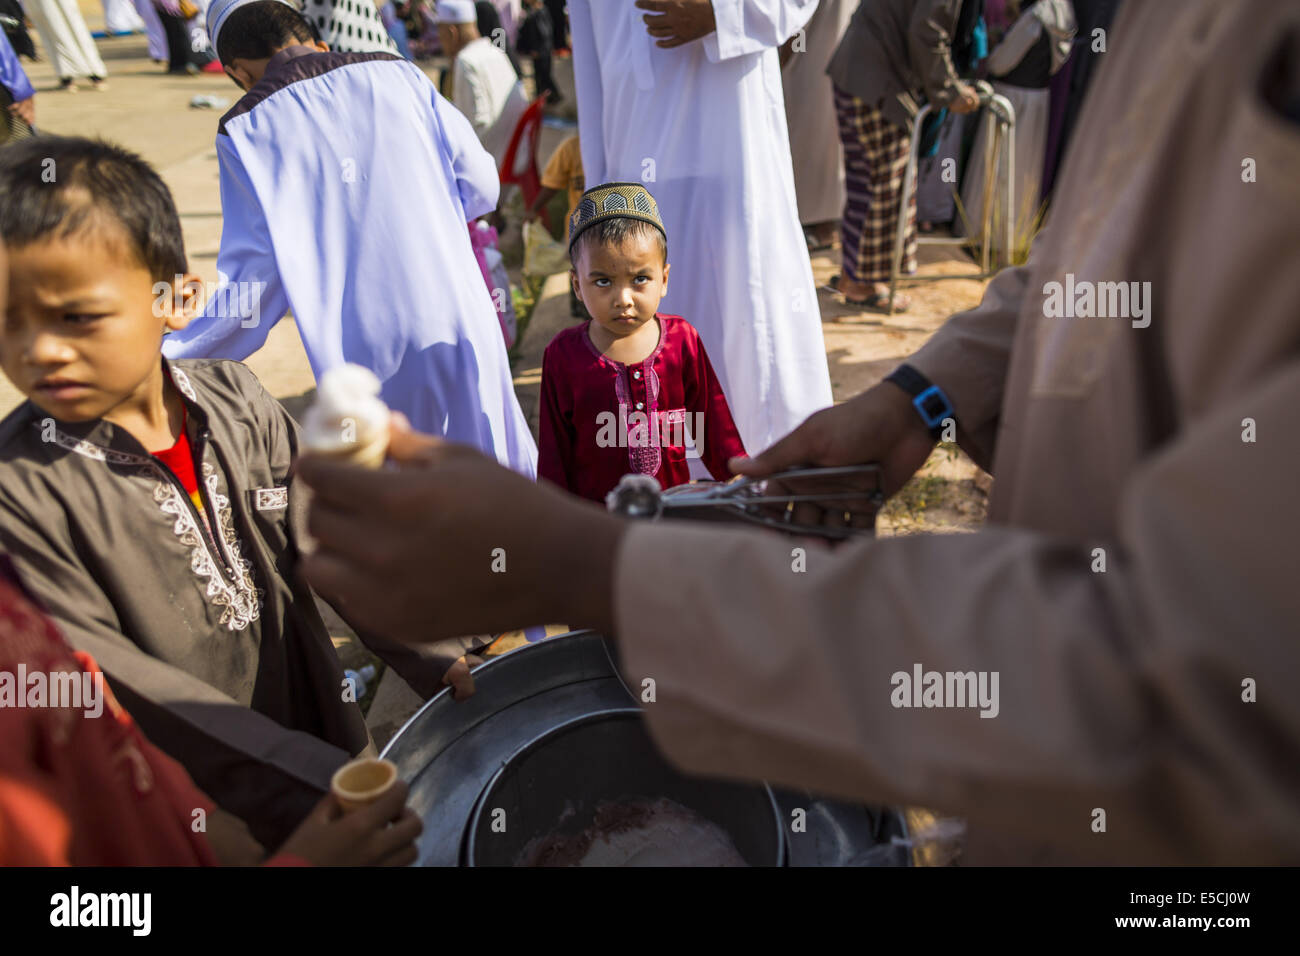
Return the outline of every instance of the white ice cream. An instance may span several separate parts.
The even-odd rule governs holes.
[[[306,412],[302,425],[302,440],[307,449],[324,453],[336,453],[351,448],[365,447],[388,429],[389,409],[379,397],[382,385],[371,370],[355,364],[344,364],[327,371],[318,384],[316,401]]]
[[[724,829],[690,809],[665,798],[654,800],[628,800],[601,803],[596,809],[596,820],[579,834],[565,835],[559,832],[531,841],[521,854],[519,865],[536,866],[629,867],[743,867],[748,865]]]
[[[747,865],[726,833],[718,826],[694,814],[664,810],[655,813],[645,825],[624,831],[598,836],[577,865],[581,867],[743,867]]]

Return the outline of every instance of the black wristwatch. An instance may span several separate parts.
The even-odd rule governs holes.
[[[941,438],[944,422],[949,419],[956,421],[955,414],[951,402],[942,390],[912,366],[905,364],[900,366],[884,379],[903,390],[909,397],[933,437],[937,440]]]

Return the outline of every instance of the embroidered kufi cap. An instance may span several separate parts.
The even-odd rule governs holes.
[[[612,182],[593,187],[584,192],[571,217],[569,245],[570,250],[580,234],[593,225],[606,220],[617,218],[629,218],[644,221],[656,227],[667,240],[666,232],[656,201],[643,186],[636,183]]]

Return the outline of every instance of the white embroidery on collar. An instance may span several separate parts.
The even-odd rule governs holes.
[[[262,592],[255,585],[251,576],[252,563],[243,556],[243,549],[235,531],[228,497],[217,492],[217,478],[210,463],[204,461],[202,468],[208,493],[218,514],[220,537],[213,535],[223,549],[223,561],[227,574],[224,578],[208,544],[207,537],[197,523],[191,503],[175,482],[169,480],[161,466],[151,458],[106,448],[67,434],[56,428],[54,438],[59,446],[88,458],[113,464],[138,466],[140,476],[154,479],[153,497],[163,514],[172,518],[172,529],[183,545],[190,548],[190,571],[200,578],[206,579],[205,598],[222,611],[219,623],[231,630],[241,631],[260,617]],[[187,379],[183,386],[177,382],[183,391],[190,388]],[[227,576],[234,584],[227,583]]]
[[[173,381],[176,386],[189,400],[197,403],[197,397],[188,377],[180,368],[173,364],[168,367]]]
[[[174,519],[172,529],[183,544],[191,549],[190,571],[206,581],[205,597],[215,606],[222,609],[220,623],[231,630],[240,631],[259,618],[261,608],[258,590],[253,586],[248,573],[251,564],[241,556],[238,576],[234,568],[226,567],[227,575],[236,581],[234,587],[227,582],[214,558],[206,536],[196,521],[191,504],[176,485],[154,468],[154,476],[158,479],[153,495],[162,512]],[[229,513],[228,507],[224,513],[219,512],[223,535],[234,533],[228,529]],[[228,500],[222,495],[219,502],[228,506]],[[209,484],[210,495],[213,484]]]
[[[149,467],[153,462],[147,457],[108,448],[69,435],[56,428],[54,432],[55,443],[66,449],[92,459],[113,464]],[[39,422],[34,422],[34,427],[41,427]]]

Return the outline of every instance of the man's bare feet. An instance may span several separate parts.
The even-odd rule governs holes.
[[[807,246],[810,253],[826,250],[832,247],[837,233],[837,224],[833,222],[827,222],[804,226],[804,232]]]
[[[875,290],[872,284],[850,279],[841,274],[835,284],[835,289],[851,304],[862,304]]]

